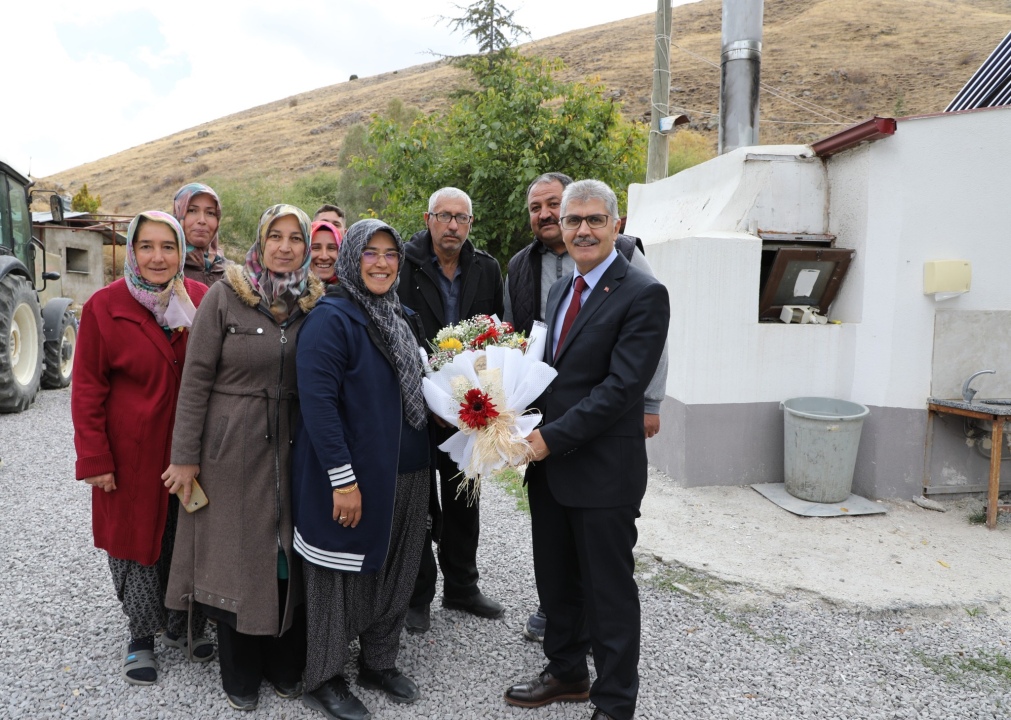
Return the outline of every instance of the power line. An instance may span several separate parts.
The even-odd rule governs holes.
[[[811,123],[815,124],[850,124],[854,121],[851,117],[827,107],[822,106],[812,101],[798,98],[785,91],[775,88],[764,82],[759,81],[760,87],[769,93],[808,112],[828,119],[830,123]],[[703,63],[720,70],[719,64],[699,54],[672,42],[673,47]],[[826,113],[831,113],[846,122],[837,122]],[[797,124],[802,124],[797,121],[764,121],[768,122],[779,122],[783,123],[790,122]]]
[[[848,122],[831,121],[815,122],[780,120],[762,118],[761,123],[804,125],[814,126],[837,125],[844,126],[852,124]],[[673,105],[684,112],[711,117],[719,117],[718,113],[693,109],[678,105]]]

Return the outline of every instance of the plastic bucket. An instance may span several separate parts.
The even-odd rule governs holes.
[[[869,413],[868,408],[860,404],[838,399],[815,397],[798,397],[781,402],[780,406],[784,413],[784,475],[785,489],[793,496],[808,501],[822,503],[840,503],[850,496],[863,420]]]

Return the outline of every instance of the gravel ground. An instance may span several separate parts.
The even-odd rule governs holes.
[[[643,623],[639,718],[770,718],[964,719],[1011,718],[1011,633],[1006,616],[973,610],[862,613],[776,595],[750,605],[732,601],[754,589],[721,582],[676,566],[663,566],[643,556],[640,581]],[[47,391],[22,415],[0,416],[0,556],[4,565],[0,578],[0,718],[237,718],[222,694],[216,663],[189,665],[178,650],[160,651],[160,682],[150,687],[129,686],[119,678],[120,653],[126,637],[126,622],[113,595],[105,554],[92,547],[88,487],[73,481],[73,450],[68,391]],[[432,631],[422,636],[403,635],[399,666],[419,683],[424,697],[413,706],[395,706],[373,691],[357,691],[376,718],[526,718],[588,718],[592,710],[584,704],[525,710],[505,706],[501,694],[509,684],[539,672],[543,662],[539,646],[520,638],[526,614],[535,607],[528,520],[504,489],[490,485],[485,489],[480,565],[484,592],[508,606],[505,620],[487,621],[434,607]],[[280,700],[264,687],[256,718],[321,718],[297,701]]]

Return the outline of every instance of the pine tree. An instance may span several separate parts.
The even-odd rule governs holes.
[[[463,31],[466,37],[471,37],[476,41],[480,52],[488,57],[492,63],[519,38],[531,36],[528,29],[516,23],[513,19],[515,11],[509,10],[502,3],[495,0],[478,0],[467,7],[456,5],[465,14],[455,18],[442,18],[453,31]]]
[[[101,205],[101,195],[91,196],[86,183],[84,183],[80,191],[73,196],[71,207],[72,211],[91,213],[96,213]]]

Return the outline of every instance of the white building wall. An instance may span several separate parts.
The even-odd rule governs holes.
[[[1011,176],[1003,159],[1011,157],[1011,107],[993,110],[901,120],[894,136],[836,156],[827,163],[830,187],[830,231],[838,235],[842,245],[857,249],[856,262],[834,307],[833,316],[858,324],[852,398],[869,405],[922,409],[930,393],[935,310],[940,307],[968,311],[1011,310]],[[967,294],[938,303],[922,292],[923,263],[939,259],[964,259],[972,262],[972,290]],[[991,390],[1011,395],[1011,364],[1007,366],[1003,385],[1000,379],[991,380]],[[982,351],[987,338],[977,338]]]
[[[925,472],[971,480],[982,473],[982,459],[966,446],[960,432],[934,438],[934,454],[924,468],[927,397],[957,395],[957,379],[990,365],[999,371],[975,383],[987,397],[1011,397],[1011,331],[1003,331],[1002,312],[1011,311],[1011,178],[1006,161],[1011,155],[1011,108],[900,120],[896,134],[822,160],[811,158],[807,146],[742,148],[660,182],[630,187],[628,232],[645,240],[649,262],[671,293],[670,364],[661,436],[649,445],[651,460],[687,485],[781,482],[783,434],[778,401],[797,396],[832,396],[870,405],[854,479],[854,491],[874,498],[920,495]],[[829,315],[840,325],[804,326],[757,322],[762,231],[834,233],[837,247],[855,249],[855,258]],[[973,263],[972,291],[939,305],[922,291],[923,263],[939,259],[964,259]],[[717,451],[730,437],[740,452]],[[944,322],[934,325],[938,308],[946,308]]]
[[[630,187],[628,232],[643,239],[651,266],[671,292],[672,315],[669,338],[671,350],[667,394],[685,404],[775,402],[799,395],[837,396],[846,389],[839,382],[852,376],[853,328],[843,325],[809,326],[758,323],[761,240],[751,230],[822,233],[826,231],[827,185],[821,161],[811,159],[807,146],[773,146],[739,149],[660,182]]]
[[[1011,310],[1011,172],[993,157],[1011,157],[1011,108],[900,121],[895,135],[834,156],[824,163],[806,158],[811,151],[802,145],[742,148],[660,182],[630,187],[628,232],[644,239],[651,265],[670,290],[674,309],[669,340],[672,348],[685,347],[686,353],[673,352],[667,394],[688,404],[776,401],[800,395],[829,395],[877,406],[922,409],[930,393],[935,301],[922,293],[923,262],[933,259],[969,259],[973,266],[972,291],[943,305],[968,310]],[[856,257],[829,316],[843,325],[805,326],[757,323],[761,240],[750,229],[836,234],[836,247],[856,249]]]

